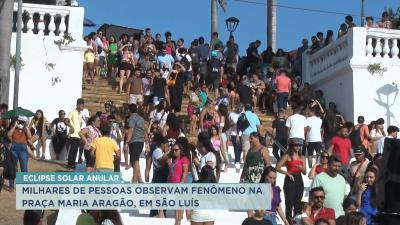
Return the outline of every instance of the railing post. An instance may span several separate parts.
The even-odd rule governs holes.
[[[393,59],[399,59],[398,55],[399,53],[399,49],[397,45],[397,40],[395,37],[393,40],[392,38],[392,43],[391,54]]]
[[[54,17],[55,15],[54,13],[50,13],[50,19],[48,27],[49,32],[49,36],[53,36],[56,34],[54,33],[56,29]]]
[[[31,12],[28,11],[28,16],[27,29],[27,33],[29,34],[33,34],[34,25],[33,18],[33,14],[35,13]]]
[[[44,35],[45,26],[44,19],[44,14],[43,12],[39,12],[39,16],[38,29],[38,35]]]

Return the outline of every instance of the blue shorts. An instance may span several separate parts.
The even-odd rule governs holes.
[[[163,99],[164,101],[164,98],[156,96],[153,96],[153,103],[154,105],[158,105]]]

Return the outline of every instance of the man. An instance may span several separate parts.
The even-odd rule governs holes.
[[[280,70],[277,75],[275,79],[276,88],[277,94],[277,102],[278,110],[280,109],[284,109],[286,110],[289,97],[290,97],[291,91],[291,81],[289,77],[287,76],[287,72],[284,70]]]
[[[163,47],[164,43],[161,39],[161,34],[159,33],[157,33],[155,37],[156,37],[156,38],[153,44],[155,45],[157,52],[161,52]]]
[[[246,75],[242,77],[241,84],[240,82],[237,86],[237,97],[239,101],[237,101],[243,104],[243,105],[250,104],[250,105],[253,104],[252,98],[253,92],[249,85],[245,85],[249,83],[247,76]]]
[[[135,68],[134,72],[134,76],[128,79],[129,87],[128,86],[129,91],[129,100],[128,104],[137,104],[141,105],[143,102],[143,82],[141,77],[141,73],[139,68]]]
[[[255,210],[254,216],[252,217],[247,217],[242,223],[242,225],[273,225],[273,223],[271,221],[267,220],[264,219],[264,215],[265,211],[264,209],[258,209],[260,210]]]
[[[184,40],[183,38],[179,38],[177,42],[176,49],[175,51],[179,53],[179,50],[183,48],[184,48]],[[176,54],[175,59],[176,61],[180,61],[181,54]]]
[[[102,42],[103,34],[101,30],[100,32],[98,32],[97,36],[95,39],[96,50],[98,50],[95,53],[95,75],[98,76],[100,75],[100,68],[103,68],[105,65],[105,58],[106,54],[104,50],[104,47]]]
[[[236,106],[236,110],[231,112],[230,111],[229,118],[231,132],[229,133],[231,134],[230,138],[234,149],[235,161],[235,167],[236,169],[240,169],[240,159],[242,151],[241,145],[240,141],[241,133],[237,128],[237,122],[239,117],[242,112],[243,108],[243,104],[239,102]]]
[[[295,105],[292,105],[293,111],[293,115],[289,116],[286,121],[287,133],[288,139],[295,138],[299,138],[303,140],[303,145],[304,143],[306,130],[308,125],[307,120],[304,116],[300,114],[301,112],[301,108]]]
[[[283,109],[280,109],[278,113],[278,118],[273,121],[272,124],[272,135],[276,142],[277,142],[283,146],[286,147],[288,138],[287,137],[286,122],[285,113]],[[284,152],[283,153],[275,143],[273,145],[273,154],[275,158],[279,161],[280,157],[283,156]]]
[[[390,138],[397,139],[397,133],[399,132],[399,128],[396,126],[389,126],[387,129],[387,135],[384,139],[383,137],[381,142],[380,140],[378,143],[378,154],[383,154],[384,147],[386,138]]]
[[[233,36],[231,35],[227,44],[227,48],[225,52],[226,60],[226,66],[227,70],[232,69],[230,70],[234,73],[236,73],[237,66],[239,57],[239,48],[238,44],[235,43],[235,40]]]
[[[56,160],[60,160],[60,154],[62,151],[68,138],[67,130],[67,126],[69,129],[73,129],[72,125],[70,123],[69,119],[65,118],[65,114],[64,110],[60,110],[59,113],[59,117],[55,119],[51,122],[50,126],[52,133],[52,138],[51,138],[54,151],[56,155]]]
[[[210,53],[210,49],[209,45],[204,43],[204,39],[205,38],[201,37],[199,39],[199,44],[198,51],[199,49],[200,62],[199,81],[201,84],[206,82],[206,78],[208,71],[207,63],[208,57]]]
[[[97,172],[114,172],[114,154],[118,160],[120,157],[120,148],[115,140],[110,138],[111,128],[109,122],[103,122],[100,127],[100,131],[102,136],[94,140],[91,145],[91,153],[94,158],[95,156],[95,168]]]
[[[167,47],[164,45],[162,49],[162,51],[160,55],[158,55],[157,60],[158,65],[159,63],[160,72],[164,72],[162,70],[165,68],[167,68],[168,71],[170,71],[172,70],[172,66],[174,62],[174,58],[169,54],[167,54]]]
[[[365,158],[365,154],[367,150],[362,146],[355,146],[353,150],[353,153],[356,160],[351,163],[349,167],[349,179],[350,185],[354,194],[358,192],[358,185],[363,179],[367,168],[369,163],[369,160]]]
[[[310,48],[309,54],[312,54],[319,50],[321,48],[317,37],[316,36],[312,36],[311,40],[312,42],[312,44]]]
[[[260,120],[256,114],[252,112],[252,108],[251,104],[246,104],[245,107],[245,111],[244,113],[248,122],[249,122],[249,126],[242,132],[242,142],[243,160],[245,163],[246,159],[246,155],[250,148],[250,134],[254,133],[255,132],[261,133],[260,130],[260,124],[261,126]]]
[[[368,145],[369,139],[372,139],[370,135],[369,129],[367,125],[363,123],[365,122],[365,120],[363,116],[359,116],[357,119],[358,124],[351,130],[350,135],[350,139],[353,146],[363,145],[365,149],[368,149]]]
[[[79,133],[81,128],[82,118],[79,113],[84,109],[84,100],[81,98],[79,98],[76,103],[76,109],[75,109],[69,113],[67,118],[68,118],[72,127],[70,127],[70,136],[69,141],[70,147],[68,155],[68,159],[67,168],[72,171],[75,170],[75,165],[77,154],[79,148],[80,142],[80,138]]]
[[[322,143],[322,135],[321,137],[322,129],[322,119],[316,116],[315,108],[311,108],[309,112],[309,116],[307,119],[306,143],[308,156],[308,162],[309,168],[312,168],[312,158],[314,154],[314,150],[318,155],[324,148],[324,147]]]
[[[193,82],[194,81],[195,84],[198,84],[199,80],[199,77],[198,77],[200,69],[200,55],[198,47],[198,41],[196,38],[191,44],[191,46],[188,51],[188,53],[190,56],[192,60]]]
[[[348,30],[353,27],[356,27],[356,25],[353,21],[353,17],[349,15],[345,17],[345,22],[348,27],[347,30]]]
[[[187,93],[190,89],[192,86],[193,73],[192,66],[192,59],[186,48],[183,47],[176,51],[179,53],[176,56],[176,61],[179,61],[185,69],[184,74],[184,81],[186,86],[184,87],[186,88],[185,93]]]
[[[7,119],[0,119],[0,131],[0,135],[2,135],[4,131],[8,128],[9,124],[9,120]],[[8,105],[4,103],[0,105],[0,118],[2,114],[8,111]]]
[[[152,85],[153,91],[153,104],[156,106],[162,101],[166,99],[169,105],[169,90],[167,84],[167,82],[165,78],[161,77],[160,72],[156,71],[155,71]]]
[[[219,33],[218,35],[218,32],[213,32],[211,41],[210,42],[210,49],[212,49],[212,50],[216,48],[214,47],[218,44],[223,51],[224,47],[222,42],[218,37]]]
[[[346,182],[344,178],[338,174],[341,169],[341,158],[335,155],[331,155],[328,160],[328,166],[327,171],[319,174],[315,177],[311,185],[312,188],[318,187],[322,187],[325,193],[325,199],[324,206],[333,209],[335,213],[336,218],[345,214],[342,207],[342,203],[346,195]]]
[[[150,108],[153,102],[153,87],[152,89],[153,81],[153,71],[151,70],[147,70],[146,72],[146,76],[142,78],[142,82],[143,92],[144,96],[143,97],[144,115],[148,116],[151,110],[151,108]]]
[[[318,32],[316,35],[318,39],[318,43],[320,48],[323,48],[324,46],[324,42],[325,42],[324,38],[324,34],[322,32]]]
[[[224,72],[223,67],[223,63],[217,57],[217,53],[216,51],[212,51],[211,54],[211,58],[208,63],[209,73],[209,83],[213,89],[214,90],[215,98],[216,100],[219,96],[219,91],[218,91],[221,78]]]
[[[309,49],[308,42],[308,41],[305,37],[302,41],[302,46],[297,49],[296,57],[295,62],[295,70],[297,74],[302,74],[302,54]]]
[[[342,169],[343,171],[347,171],[348,165],[349,165],[350,157],[352,150],[352,145],[350,140],[348,137],[348,130],[346,127],[342,126],[343,127],[340,127],[338,132],[337,135],[332,138],[330,147],[328,149],[328,153],[331,155],[335,155],[340,157],[342,164]]]
[[[310,190],[309,197],[309,201],[312,207],[311,210],[311,214],[309,218],[313,222],[314,222],[319,219],[326,219],[329,223],[329,225],[334,225],[336,224],[335,219],[336,219],[335,215],[335,211],[331,208],[324,207],[325,193],[323,188],[321,187],[315,187]]]
[[[130,162],[133,169],[133,174],[132,183],[138,183],[136,182],[142,183],[139,161],[140,155],[143,149],[145,142],[146,144],[146,151],[149,150],[147,135],[145,134],[145,130],[147,130],[145,126],[144,119],[137,112],[137,104],[129,104],[129,110],[130,116],[128,120],[128,124],[129,128],[124,146],[124,154],[127,154],[129,148]]]
[[[257,40],[256,41],[252,43],[246,51],[247,55],[247,58],[250,65],[250,72],[255,72],[259,67],[259,65],[262,60],[262,59],[258,52],[258,47],[261,45],[261,41]]]

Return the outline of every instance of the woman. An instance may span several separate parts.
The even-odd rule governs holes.
[[[94,70],[95,52],[95,48],[96,48],[91,36],[90,35],[87,39],[86,43],[87,45],[86,50],[84,54],[83,72],[83,76],[84,84],[86,80],[87,82],[87,73],[89,73],[91,83],[94,84]]]
[[[27,121],[28,121],[27,117],[19,116],[18,119],[13,122],[10,129],[7,134],[8,138],[11,142],[11,152],[15,160],[19,161],[20,167],[20,172],[28,172],[28,155],[33,156],[33,152],[29,154],[30,150],[28,148],[29,140],[31,139],[31,135],[30,131],[26,125]],[[14,180],[9,180],[9,192],[15,192],[14,187]]]
[[[104,108],[105,110],[102,114],[101,112],[100,118],[101,122],[103,121],[107,121],[107,117],[111,115],[112,113],[111,111],[113,103],[111,100],[107,100],[104,104]]]
[[[101,134],[99,129],[100,125],[100,118],[97,116],[92,116],[91,118],[90,116],[88,123],[89,125],[85,128],[82,129],[79,133],[79,135],[84,146],[83,145],[84,150],[84,154],[86,161],[86,172],[94,172],[95,161],[94,157],[91,156],[91,148],[92,150],[91,144],[96,138],[101,137]]]
[[[344,225],[365,225],[366,223],[366,219],[363,215],[362,213],[358,212],[352,212],[345,216],[345,221]]]
[[[285,215],[280,205],[281,201],[280,193],[281,191],[280,187],[276,185],[277,172],[275,168],[271,166],[269,166],[264,169],[260,182],[261,183],[267,183],[271,184],[272,188],[271,208],[265,211],[264,218],[264,220],[268,220],[272,222],[273,225],[277,225],[277,214],[278,214],[285,225],[289,225],[289,223],[285,216]]]
[[[337,39],[341,38],[343,36],[347,33],[347,25],[345,24],[341,24],[339,29],[338,31],[338,35]]]
[[[378,24],[378,27],[381,28],[391,29],[392,25],[392,24],[389,17],[388,13],[385,10],[382,14],[381,20]]]
[[[199,160],[196,154],[192,154],[192,161],[197,168],[198,172],[201,172],[201,169],[206,165],[207,165],[211,166],[214,170],[217,176],[217,182],[218,180],[218,175],[220,172],[221,157],[218,153],[214,148],[211,142],[210,135],[206,132],[201,132],[198,136],[197,148],[201,156]]]
[[[386,134],[384,130],[384,124],[385,122],[383,118],[379,118],[379,119],[375,121],[375,127],[372,129],[370,129],[370,133],[372,144],[370,153],[373,157],[378,151],[378,148],[384,144],[384,141]]]
[[[169,167],[169,174],[167,180],[168,183],[186,183],[189,170],[190,161],[189,158],[190,156],[188,152],[184,150],[181,144],[177,143],[173,145],[172,146],[169,155],[172,159],[172,163],[170,160]],[[183,215],[183,210],[176,210],[175,215],[175,225],[180,225]]]
[[[169,75],[169,79],[167,83],[169,87],[170,102],[171,108],[174,112],[180,112],[182,103],[183,93],[185,80],[184,77],[185,68],[178,62],[176,62],[173,67],[172,71]]]
[[[135,64],[135,61],[131,51],[129,49],[131,46],[131,44],[130,43],[123,45],[119,50],[119,51],[121,55],[121,61],[119,67],[119,75],[120,79],[119,84],[119,88],[118,93],[122,93],[124,84],[125,84],[127,78],[129,78],[131,71],[133,68]]]
[[[346,198],[345,198],[342,204],[345,215],[339,216],[336,220],[336,224],[339,225],[346,225],[345,220],[347,215],[353,212],[357,212],[358,208],[357,202],[352,198],[350,197]]]
[[[329,102],[328,106],[328,110],[326,110],[324,115],[323,122],[325,144],[325,146],[330,146],[330,139],[334,136],[335,136],[337,131],[340,126],[344,125],[345,122],[343,117],[340,112],[338,112],[336,104],[333,102]]]
[[[108,66],[108,75],[109,79],[111,77],[115,78],[116,74],[116,66],[118,59],[118,49],[115,37],[114,36],[110,36],[109,40],[108,55],[108,60],[107,58]]]
[[[200,129],[204,130],[202,131],[206,131],[213,125],[214,125],[216,114],[215,109],[211,101],[209,100],[207,100],[203,109],[200,114],[199,118],[200,124]]]
[[[333,42],[334,38],[333,40],[333,37],[334,34],[332,30],[328,30],[326,36],[324,46],[326,46]]]
[[[177,140],[181,135],[182,137],[182,132],[180,128],[179,121],[175,114],[173,113],[169,113],[165,124],[163,128],[163,136],[164,136],[169,139],[172,139]]]
[[[286,207],[285,212],[287,220],[291,219],[293,215],[301,214],[302,209],[301,202],[302,196],[303,198],[304,185],[301,174],[306,174],[306,165],[305,158],[302,154],[303,140],[299,138],[292,138],[288,140],[289,147],[287,152],[279,161],[276,166],[276,170],[280,173],[284,174],[285,176],[284,184],[285,204]],[[285,165],[287,167],[286,171],[282,170],[281,167]],[[291,213],[294,212],[294,214]]]
[[[210,140],[212,144],[213,148],[220,156],[220,157],[225,159],[224,153],[222,153],[222,148],[221,150],[222,144],[222,142],[219,134],[219,130],[217,126],[216,125],[212,125],[209,129],[209,131],[208,132],[211,138]],[[217,175],[217,179],[219,180],[220,174],[218,171]],[[222,168],[219,169],[222,170]]]
[[[326,151],[322,151],[320,158],[320,160],[319,164],[315,164],[312,168],[308,175],[309,179],[312,180],[313,180],[315,176],[322,172],[325,172],[327,170],[328,166],[328,161],[329,155]]]
[[[160,128],[163,128],[166,123],[167,117],[168,119],[169,112],[170,111],[165,108],[165,101],[163,100],[159,102],[159,103],[154,110],[150,112],[150,117],[149,115],[150,122],[158,122]]]
[[[191,225],[213,225],[215,221],[215,219],[214,214],[212,210],[192,210],[190,216],[191,214],[190,222],[191,220]],[[201,170],[200,174],[199,175],[199,179],[197,183],[217,183],[217,179],[216,178],[212,167],[208,165],[205,165]]]
[[[68,138],[67,127],[73,128],[72,127],[68,118],[65,118],[65,111],[60,109],[59,113],[59,117],[54,119],[50,125],[50,127],[52,131],[52,143],[54,151],[56,155],[56,160],[60,160],[60,154],[62,151]]]
[[[367,225],[371,225],[375,224],[373,220],[373,217],[378,213],[377,206],[377,188],[376,181],[378,171],[374,168],[370,168],[365,174],[363,182],[359,184],[359,190],[357,196],[357,204],[360,205],[360,211],[364,216],[366,219],[366,223]]]
[[[219,130],[221,141],[221,151],[224,161],[225,166],[224,167],[224,172],[228,172],[229,159],[228,158],[228,133],[230,126],[228,110],[228,106],[223,104],[219,104],[218,108],[219,118],[220,116]]]
[[[43,111],[39,109],[40,110],[37,110],[34,116],[29,125],[29,128],[31,132],[31,134],[33,134],[31,141],[33,143],[34,143],[39,140],[42,151],[40,159],[45,159],[46,145],[46,133],[45,135],[46,129],[46,119],[44,116]]]

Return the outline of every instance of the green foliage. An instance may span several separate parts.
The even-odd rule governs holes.
[[[53,76],[52,79],[52,86],[55,86],[56,84],[61,82],[61,78],[58,76]]]
[[[382,64],[380,63],[376,63],[372,64],[369,64],[367,68],[368,71],[371,75],[378,74],[381,76],[383,75],[383,73],[387,71],[387,68],[382,67]]]
[[[11,55],[10,58],[10,68],[14,71],[15,71],[16,65],[16,55]],[[24,66],[22,57],[20,57],[20,61],[21,63],[20,68],[21,70],[23,66]]]
[[[400,29],[400,7],[399,7],[396,9],[389,8],[387,11],[389,16],[389,20],[390,20],[392,24],[392,28],[395,29]]]
[[[53,63],[46,62],[45,64],[47,72],[48,71],[53,71],[55,69],[56,65],[57,64]]]
[[[63,45],[65,46],[67,46],[76,40],[71,36],[71,34],[69,33],[65,33],[63,37],[62,37],[58,40],[54,41],[55,44],[59,46]]]

